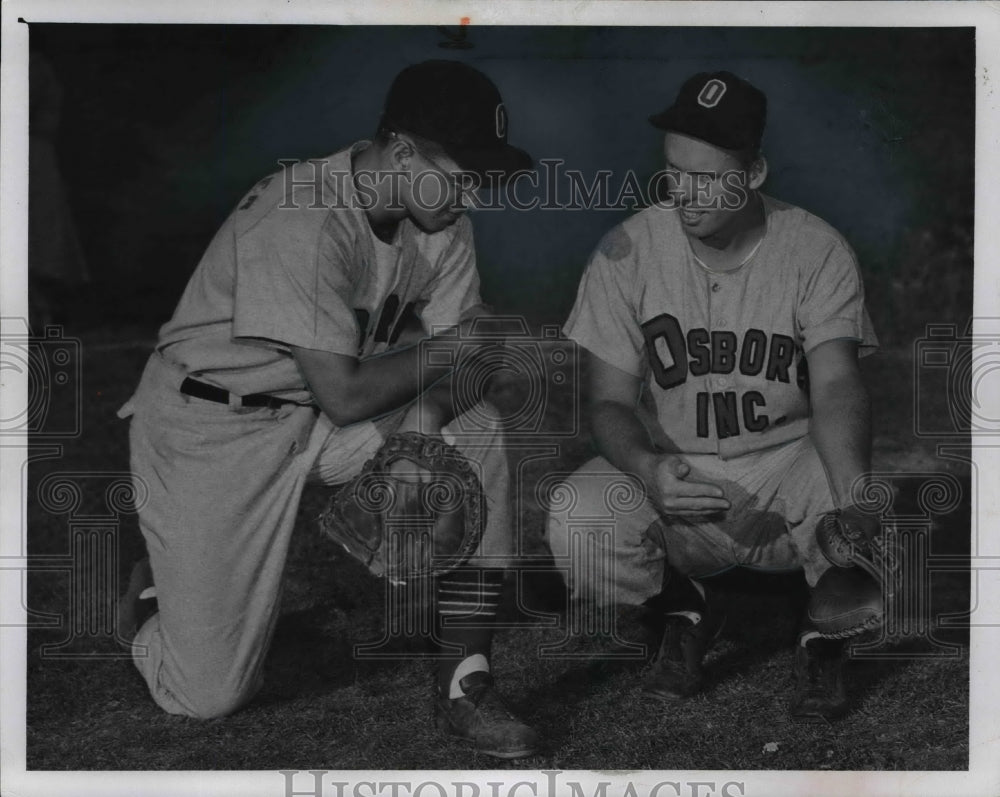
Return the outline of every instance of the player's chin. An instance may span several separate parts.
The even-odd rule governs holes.
[[[422,214],[420,217],[413,217],[414,222],[424,233],[434,233],[442,231],[455,224],[462,214],[453,212],[449,210],[444,210],[433,213]]]
[[[692,232],[706,232],[712,230],[718,226],[717,212],[712,209],[681,208],[678,211],[679,218],[684,228]]]
[[[682,228],[686,234],[693,237],[702,238],[712,235],[716,233],[725,226],[725,219],[718,216],[716,211],[698,211],[696,216],[693,214],[685,218],[682,214],[681,219]]]

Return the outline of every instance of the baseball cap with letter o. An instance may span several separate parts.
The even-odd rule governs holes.
[[[508,116],[498,89],[485,74],[464,63],[446,60],[431,60],[406,67],[394,80],[387,95],[380,127],[411,133],[438,144],[462,169],[482,175],[489,171],[499,171],[508,176],[514,172],[532,168],[532,160],[528,153],[507,143]]]
[[[737,150],[760,147],[766,119],[766,95],[750,83],[727,71],[711,73],[699,73],[686,80],[672,105],[664,111],[649,117],[649,121],[657,128],[690,136],[724,149]]]

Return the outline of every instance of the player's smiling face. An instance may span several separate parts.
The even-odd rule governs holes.
[[[736,156],[732,153],[691,137],[668,131],[665,135],[664,150],[672,203],[678,210],[678,215],[684,230],[689,236],[702,239],[724,236],[746,204],[747,192],[747,173]]]

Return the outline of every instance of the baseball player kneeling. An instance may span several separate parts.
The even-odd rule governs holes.
[[[323,528],[376,572],[394,579],[433,578],[438,599],[436,638],[442,643],[436,702],[438,727],[470,741],[485,754],[511,759],[534,752],[536,733],[508,711],[494,690],[488,657],[504,571],[513,551],[507,468],[497,416],[484,405],[455,409],[440,387],[487,339],[473,331],[481,306],[471,224],[464,215],[476,177],[506,175],[531,167],[530,156],[507,143],[507,115],[495,85],[481,72],[457,62],[431,61],[403,69],[389,90],[376,138],[265,178],[243,197],[210,244],[160,338],[134,396],[119,414],[130,418],[131,467],[150,493],[138,516],[150,557],[136,566],[119,610],[120,632],[157,703],[168,712],[205,718],[228,714],[248,702],[260,687],[263,662],[277,621],[282,573],[303,486],[310,479],[344,487],[324,515]],[[436,361],[423,362],[421,347],[402,345],[413,326],[435,335]],[[461,615],[462,626],[444,621],[448,615]]]
[[[702,658],[721,625],[699,579],[738,566],[770,571],[801,568],[811,589],[810,606],[798,639],[793,717],[825,720],[845,713],[847,702],[841,674],[843,640],[879,623],[884,612],[882,578],[886,570],[879,519],[859,506],[870,467],[870,406],[856,361],[878,345],[865,308],[862,282],[853,251],[836,231],[814,215],[761,193],[768,166],[760,151],[766,113],[765,94],[728,71],[691,76],[668,109],[649,118],[663,132],[666,168],[661,177],[662,200],[606,233],[586,268],[565,332],[584,349],[589,367],[588,395],[595,444],[601,456],[588,462],[568,480],[577,503],[550,515],[547,538],[555,556],[574,556],[568,582],[574,598],[659,607],[665,615],[665,635],[644,686],[651,695],[667,700],[686,698],[702,688]],[[647,498],[636,511],[615,508],[608,486],[626,473],[639,477]],[[612,518],[615,530],[610,538],[594,531],[594,518]],[[583,559],[596,548],[603,563]]]

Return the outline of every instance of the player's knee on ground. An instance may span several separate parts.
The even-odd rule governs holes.
[[[252,695],[247,696],[236,694],[217,694],[200,703],[196,708],[195,718],[206,720],[224,717],[234,713],[248,703]]]
[[[234,713],[248,704],[259,690],[259,686],[248,686],[241,688],[228,684],[220,683],[216,684],[207,684],[186,692],[182,698],[172,695],[162,697],[154,694],[157,703],[170,713],[178,713],[198,719],[206,720],[224,717]]]
[[[167,713],[206,720],[227,716],[247,705],[256,695],[263,683],[259,675],[255,677],[249,672],[224,672],[223,667],[213,671],[205,662],[196,662],[194,667],[181,670],[176,666],[169,666],[168,661],[158,657],[156,661],[136,661],[137,667],[146,679],[153,700]],[[144,667],[146,663],[153,666]]]

